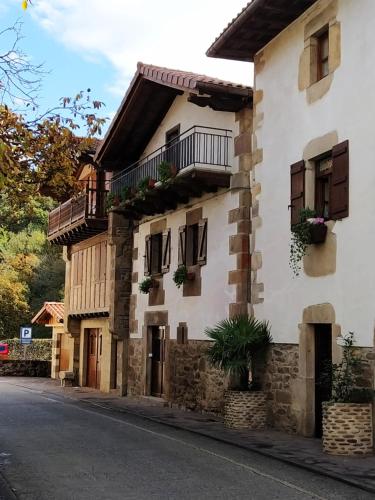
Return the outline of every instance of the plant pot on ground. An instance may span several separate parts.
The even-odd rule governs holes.
[[[323,378],[323,384],[327,381],[331,384],[332,390],[331,400],[323,403],[323,451],[329,454],[335,455],[356,456],[373,454],[373,433],[372,410],[373,390],[369,388],[358,387],[357,381],[361,379],[364,367],[364,361],[354,344],[354,334],[351,332],[343,338],[343,358],[339,364],[328,363]]]
[[[295,276],[299,275],[301,268],[301,261],[306,254],[309,245],[314,244],[321,244],[325,241],[327,233],[327,227],[323,218],[317,217],[315,211],[308,208],[300,210],[300,219],[298,223],[292,225],[292,230],[289,264]]]
[[[207,351],[207,356],[211,365],[224,371],[229,377],[230,382],[229,389],[225,392],[224,411],[224,422],[225,426],[238,429],[262,429],[266,427],[267,411],[267,394],[261,390],[261,383],[259,370],[260,362],[263,361],[271,340],[270,330],[267,322],[262,322],[246,315],[240,315],[233,318],[222,321],[212,328],[207,328],[205,332],[209,339],[213,342]]]

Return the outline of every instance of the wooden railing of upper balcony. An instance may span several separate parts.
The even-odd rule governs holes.
[[[176,168],[178,173],[189,167],[200,167],[206,170],[220,170],[226,172],[231,168],[230,160],[232,155],[231,154],[232,134],[231,130],[198,126],[193,126],[175,139],[142,159],[126,168],[114,177],[111,182],[111,192],[116,195],[121,195],[122,190],[126,187],[135,188],[138,186],[139,182],[148,177],[157,181],[159,180],[159,174],[158,167],[164,161],[168,162]]]
[[[94,188],[87,186],[83,192],[65,202],[49,213],[48,228],[48,239],[64,245],[64,241],[56,241],[59,237],[74,230],[76,237],[72,239],[72,243],[84,239],[84,235],[79,235],[76,229],[83,225],[92,230],[95,235],[103,226],[103,222],[107,221],[106,202],[107,191]],[[71,243],[68,237],[67,243]]]

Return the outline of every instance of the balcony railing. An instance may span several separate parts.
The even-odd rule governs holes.
[[[139,161],[131,165],[122,171],[111,180],[111,192],[116,195],[121,195],[122,190],[126,187],[132,188],[136,188],[141,181],[148,177],[157,181],[159,180],[159,166],[164,160],[176,168],[178,173],[188,167],[200,167],[209,170],[220,170],[226,172],[231,168],[230,164],[232,139],[231,130],[194,126],[173,140]]]
[[[86,187],[85,191],[75,197],[70,199],[49,213],[48,232],[48,238],[51,242],[56,238],[82,225],[95,231],[96,225],[99,229],[104,224],[94,224],[97,222],[102,222],[107,220],[106,207],[106,200],[107,192],[88,187]],[[85,238],[77,235],[75,239],[81,240]]]

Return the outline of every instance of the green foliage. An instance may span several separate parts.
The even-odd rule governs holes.
[[[306,252],[307,248],[310,243],[310,224],[307,219],[315,217],[316,212],[308,207],[300,211],[300,221],[292,226],[292,231],[289,263],[294,275],[298,277],[301,267],[301,262]]]
[[[213,343],[207,350],[207,356],[210,363],[231,376],[233,388],[244,390],[249,390],[249,371],[251,375],[252,382],[250,388],[255,390],[259,388],[259,381],[257,371],[257,367],[265,354],[269,345],[272,340],[269,324],[264,321],[259,321],[252,317],[245,315],[239,315],[233,318],[223,320],[212,328],[206,328],[205,333]]]
[[[372,390],[358,387],[357,382],[363,370],[363,365],[364,361],[362,356],[355,347],[354,333],[351,332],[343,338],[343,355],[341,363],[333,364],[332,362],[328,362],[321,378],[320,383],[328,385],[332,388],[331,402],[340,403],[371,402],[373,397]]]
[[[148,190],[150,181],[150,177],[148,176],[144,178],[138,183],[138,189],[140,194],[143,195],[144,195],[147,190]]]
[[[180,265],[174,273],[173,276],[173,280],[177,287],[178,288],[179,288],[187,281],[188,277],[188,271],[186,266],[184,265]]]
[[[163,184],[167,182],[172,176],[172,168],[170,163],[165,161],[162,161],[158,167],[158,173],[159,179]]]
[[[148,294],[153,286],[153,282],[152,278],[148,277],[144,278],[139,284],[139,291],[144,294]]]
[[[8,198],[1,194],[1,205],[0,212],[3,216],[0,223],[0,338],[19,335],[19,325],[29,322],[45,301],[58,301],[62,299],[65,270],[60,248],[51,246],[46,239],[46,228],[48,217],[48,211],[52,204],[51,199],[44,199],[40,196],[29,198],[30,204],[26,203],[17,210],[12,211]],[[35,325],[33,333],[37,336],[45,336],[51,333],[44,327]]]
[[[33,339],[32,344],[28,345],[26,349],[26,359],[31,360],[38,360],[51,361],[52,355],[52,339]],[[20,340],[17,338],[10,339],[5,339],[1,341],[9,345],[9,359],[18,360],[24,359],[24,346],[20,344]]]

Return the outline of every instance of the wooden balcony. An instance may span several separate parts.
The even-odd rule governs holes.
[[[51,243],[61,245],[72,245],[107,230],[108,220],[106,210],[106,198],[107,192],[86,187],[85,191],[75,197],[70,199],[49,213],[48,232],[48,239]]]
[[[111,192],[117,197],[121,199],[122,194],[127,187],[135,191],[142,180],[149,178],[156,184],[154,188],[146,191],[141,197],[135,197],[134,201],[129,204],[130,210],[139,215],[151,215],[175,208],[181,203],[186,204],[192,197],[200,197],[203,193],[216,191],[221,187],[230,187],[231,161],[233,157],[232,135],[230,130],[194,126],[175,139],[136,163],[128,167],[115,176],[111,182]],[[160,183],[160,176],[159,167],[162,162],[166,162],[172,166],[176,175],[171,183]]]

